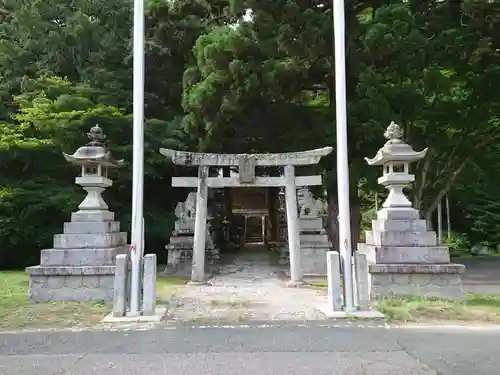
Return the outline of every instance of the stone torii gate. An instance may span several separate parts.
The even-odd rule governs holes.
[[[321,158],[333,152],[331,146],[318,149],[299,152],[256,154],[224,154],[188,152],[161,148],[160,153],[170,159],[175,165],[192,166],[198,167],[198,177],[172,177],[172,187],[197,187],[196,211],[191,282],[205,283],[205,253],[208,187],[212,188],[235,187],[285,187],[288,239],[290,259],[290,284],[302,284],[302,274],[300,264],[300,253],[299,226],[297,204],[297,187],[313,186],[322,184],[322,179],[320,175],[303,176],[295,176],[295,166],[300,166],[317,164]],[[255,170],[256,166],[284,166],[284,175],[280,177],[263,177],[255,176]],[[239,177],[209,177],[209,167],[232,167],[238,167]]]

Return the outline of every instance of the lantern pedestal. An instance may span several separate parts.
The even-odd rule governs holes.
[[[411,208],[411,204],[410,200],[406,197],[404,193],[404,189],[410,185],[414,180],[414,176],[404,173],[397,173],[393,172],[384,175],[378,179],[378,183],[388,189],[389,193],[386,200],[383,204],[384,208],[392,207],[393,208],[399,207],[400,208]]]
[[[108,210],[108,206],[105,202],[101,195],[104,190],[112,185],[112,181],[107,178],[99,176],[86,176],[82,177],[78,177],[75,179],[75,183],[81,186],[87,193],[86,197],[78,207],[82,211],[97,210],[95,211]]]

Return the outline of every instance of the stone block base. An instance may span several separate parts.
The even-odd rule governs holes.
[[[34,266],[25,269],[29,276],[29,284],[28,301],[33,302],[60,301],[104,301],[109,302],[113,301],[113,290],[115,266],[56,266],[52,267]]]
[[[188,259],[184,261],[179,263],[173,264],[168,264],[164,271],[163,270],[162,275],[169,276],[191,277],[192,271],[192,259]]]
[[[443,264],[445,265],[450,263],[450,258],[449,251],[446,247],[440,246],[413,247],[409,246],[377,246],[362,244],[358,244],[358,252],[366,255],[369,261],[375,264]]]
[[[101,233],[97,234],[93,233],[67,234],[60,234],[54,235],[54,249],[70,249],[103,248],[108,248],[125,246],[127,243],[127,233],[123,232],[119,232],[115,233]]]
[[[120,247],[102,249],[45,249],[41,251],[41,257],[40,266],[101,266],[114,265],[116,255],[123,254],[128,252],[128,246]]]
[[[465,270],[465,266],[457,264],[435,265],[411,264],[376,264],[369,267],[371,275],[371,298],[396,297],[417,297],[451,299],[459,299],[463,298],[463,292],[460,274]]]
[[[300,217],[299,220],[299,228],[301,233],[304,233],[311,232],[324,234],[326,231],[323,227],[323,219],[320,217]]]
[[[193,249],[176,249],[175,247],[171,247],[171,245],[167,245],[166,247],[168,251],[167,256],[167,267],[174,269],[179,267],[186,263],[192,264],[191,263],[193,253]]]
[[[330,251],[330,247],[327,245],[309,245],[305,244],[301,246],[301,271],[304,276],[327,276],[327,252]]]

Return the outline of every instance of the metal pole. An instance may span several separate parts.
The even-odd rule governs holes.
[[[339,248],[344,274],[344,308],[347,313],[356,310],[353,301],[352,255],[349,200],[349,184],[348,161],[347,136],[347,120],[345,50],[345,13],[344,0],[333,0],[333,10],[335,62],[336,125],[337,167],[337,181],[339,216]]]
[[[140,306],[141,296],[141,266],[144,249],[143,248],[143,199],[144,171],[144,62],[144,40],[145,36],[144,21],[144,0],[134,0],[133,46],[133,146],[132,215],[131,238],[131,283],[130,310],[129,315],[136,316],[141,314]]]

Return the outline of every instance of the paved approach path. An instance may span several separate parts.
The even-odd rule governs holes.
[[[474,331],[456,330],[429,331],[402,329],[328,327],[311,324],[307,326],[285,326],[274,328],[219,328],[199,329],[185,328],[124,332],[32,333],[0,334],[0,374],[5,375],[90,375],[200,375],[417,375],[488,375],[497,374],[500,367],[500,330],[488,330]]]
[[[294,288],[286,287],[286,278],[283,271],[280,267],[270,265],[269,253],[256,250],[252,252],[239,253],[221,269],[221,273],[209,280],[207,285],[187,285],[183,287],[176,293],[176,297],[169,303],[169,318],[185,322],[196,321],[220,321],[231,322],[285,320],[318,320],[325,319],[324,315],[315,309],[327,301],[325,291],[306,288]]]
[[[466,271],[462,278],[463,285],[465,292],[489,295],[500,295],[500,257],[477,257],[457,259],[454,261],[466,265]]]

